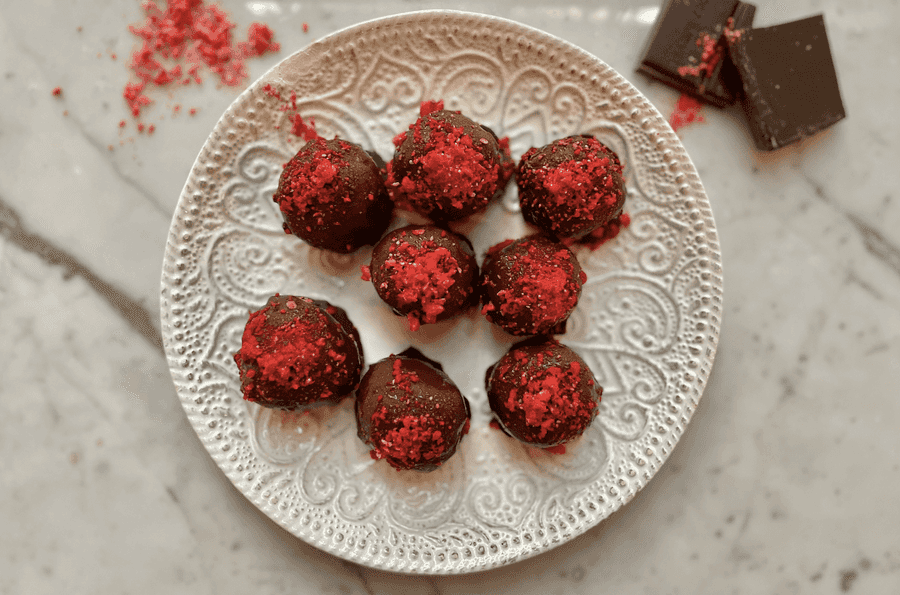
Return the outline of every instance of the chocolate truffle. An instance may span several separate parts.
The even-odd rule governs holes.
[[[572,350],[550,338],[533,338],[514,345],[486,372],[486,387],[489,404],[500,427],[509,435],[533,446],[544,448],[557,447],[581,435],[596,415],[603,390],[596,381],[586,363]]]
[[[579,238],[603,226],[621,214],[626,194],[621,163],[616,153],[591,136],[572,136],[557,140],[541,148],[529,149],[520,160],[517,171],[517,182],[522,213],[525,220],[551,235],[566,238]]]
[[[409,349],[398,355],[392,355],[370,366],[359,386],[356,403],[356,414],[360,439],[373,448],[370,452],[373,459],[386,459],[390,465],[399,470],[432,471],[449,459],[456,451],[459,441],[469,428],[470,411],[468,401],[436,362],[427,359],[414,349]]]
[[[397,205],[416,212],[436,222],[453,221],[484,211],[492,198],[503,190],[514,169],[507,144],[500,142],[494,133],[457,112],[440,109],[428,112],[429,107],[423,104],[422,115],[408,130],[398,135],[394,140],[396,149],[393,159],[388,165],[387,185],[392,197]]]
[[[573,253],[566,246],[543,235],[534,235],[514,241],[507,241],[490,248],[482,268],[482,311],[488,320],[514,335],[533,335],[563,332],[563,324],[577,304],[586,276]]]
[[[279,204],[284,220],[284,231],[296,235],[314,247],[341,253],[350,253],[362,246],[375,244],[387,228],[391,219],[392,205],[380,171],[370,155],[357,145],[340,139],[326,140],[318,138],[309,142],[285,165],[273,200]]]
[[[275,294],[262,309],[251,313],[243,333],[241,350],[233,356],[239,369],[243,399],[268,407],[289,410],[301,409],[327,402],[337,402],[351,393],[359,382],[363,362],[362,347],[358,333],[344,311],[326,302],[303,297]]]
[[[374,248],[370,267],[363,267],[363,280],[371,279],[379,296],[399,315],[407,317],[411,330],[417,330],[421,323],[433,323],[453,317],[477,301],[476,287],[479,271],[473,248],[467,238],[434,226],[414,226],[410,225],[393,231],[380,240]]]

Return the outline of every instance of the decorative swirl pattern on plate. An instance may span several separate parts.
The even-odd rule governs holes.
[[[467,499],[472,512],[476,519],[491,529],[502,529],[510,533],[516,533],[525,517],[530,513],[537,499],[538,487],[536,481],[529,474],[520,472],[509,475],[490,478],[479,481],[471,486]]]
[[[483,121],[492,114],[501,96],[502,67],[496,60],[484,55],[473,53],[465,53],[454,57],[441,65],[434,77],[432,88],[432,98],[448,98],[445,102],[446,109],[459,110],[478,121]]]
[[[660,114],[624,79],[598,59],[558,39],[510,21],[465,13],[433,11],[381,19],[336,33],[287,58],[243,93],[218,122],[192,169],[176,209],[163,261],[161,317],[165,346],[175,384],[188,417],[208,452],[239,490],[272,519],[311,544],[356,563],[399,572],[435,574],[469,572],[524,559],[587,530],[628,501],[653,476],[683,432],[706,384],[715,353],[722,310],[722,277],[718,241],[710,207],[691,162]],[[415,118],[419,100],[440,98],[510,138],[514,156],[562,135],[593,132],[623,157],[633,225],[596,252],[578,251],[589,280],[562,340],[580,352],[605,390],[600,412],[591,429],[562,456],[532,451],[487,427],[488,411],[482,383],[485,370],[505,347],[505,338],[484,329],[478,317],[446,325],[442,334],[409,334],[358,275],[369,249],[347,256],[323,253],[280,231],[280,217],[271,199],[283,163],[303,142],[291,134],[282,102],[262,90],[268,84],[297,99],[298,111],[326,135],[338,134],[389,157],[392,138]],[[455,457],[433,474],[400,473],[368,456],[368,449],[357,439],[351,399],[303,415],[264,410],[242,401],[232,355],[238,348],[247,310],[260,307],[273,292],[298,293],[328,299],[345,308],[360,330],[368,362],[421,341],[443,362],[473,403],[472,428]],[[469,232],[479,251],[512,233],[525,233],[521,217],[497,204]],[[516,200],[514,187],[504,197],[511,206]]]

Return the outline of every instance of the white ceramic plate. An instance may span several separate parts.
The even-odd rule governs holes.
[[[420,574],[462,573],[500,566],[545,551],[589,529],[631,499],[663,464],[697,408],[713,363],[722,313],[722,272],[717,235],[708,200],[685,150],[657,110],[628,82],[599,59],[555,37],[504,19],[458,12],[432,11],[383,18],[340,31],[285,59],[240,96],[219,121],[199,155],[176,207],[163,264],[161,314],[165,347],[174,381],[189,419],[209,453],[235,486],[268,516],[301,539],[342,558],[377,568]],[[563,341],[584,356],[604,389],[600,414],[584,436],[558,456],[527,448],[489,427],[489,411],[483,385],[484,372],[514,341],[476,313],[413,333],[379,301],[371,284],[360,281],[359,266],[368,263],[370,248],[346,257],[323,253],[282,232],[276,205],[271,200],[282,166],[303,142],[291,133],[284,104],[263,90],[268,83],[286,98],[294,91],[301,116],[314,119],[320,135],[344,137],[391,158],[391,138],[415,120],[421,100],[437,99],[510,138],[514,156],[570,133],[591,133],[616,150],[624,162],[632,226],[599,250],[578,252],[589,278]],[[324,298],[346,309],[361,332],[366,359],[370,363],[412,344],[441,363],[474,405],[471,429],[454,458],[434,473],[399,472],[371,458],[356,435],[351,402],[303,415],[262,409],[241,399],[237,369],[233,361],[248,314],[275,292]],[[525,234],[513,186],[480,220],[463,227],[480,254],[495,242]]]

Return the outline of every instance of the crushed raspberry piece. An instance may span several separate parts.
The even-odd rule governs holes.
[[[274,33],[266,25],[259,23],[252,23],[249,27],[247,36],[249,40],[238,44],[238,49],[243,57],[254,57],[261,56],[269,52],[277,53],[280,49],[280,44],[274,41]]]
[[[52,95],[57,97],[62,95],[62,91],[61,87],[55,87],[52,91]]]
[[[420,248],[402,240],[390,257],[385,260],[384,265],[397,291],[396,298],[400,305],[416,304],[420,305],[415,314],[416,322],[435,323],[438,317],[444,310],[444,304],[450,289],[456,282],[455,276],[460,267],[459,263],[447,248],[435,246],[433,242],[427,242]]]
[[[702,48],[700,62],[694,66],[682,66],[677,69],[678,74],[683,77],[692,76],[706,79],[711,77],[716,66],[720,62],[724,55],[724,48],[717,39],[705,34],[696,40],[697,46]]]
[[[449,444],[434,417],[425,414],[421,415],[407,415],[394,420],[392,428],[374,438],[374,459],[387,458],[393,466],[403,469],[410,469],[421,463],[439,459]],[[383,405],[372,417],[373,424],[383,422],[386,415],[386,409]]]
[[[701,113],[703,105],[699,100],[688,94],[682,94],[678,99],[669,118],[669,123],[673,131],[677,131],[687,125],[696,122],[706,121]]]
[[[248,30],[248,41],[232,45],[232,30],[236,27],[223,10],[214,4],[205,4],[203,0],[169,0],[164,8],[153,0],[146,0],[143,4],[146,16],[144,23],[130,26],[130,31],[143,40],[142,46],[131,55],[130,70],[137,81],[127,83],[122,94],[135,118],[139,117],[143,108],[153,102],[145,92],[150,88],[164,86],[177,81],[182,84],[201,83],[200,69],[204,66],[216,75],[222,84],[232,86],[240,85],[249,76],[243,59],[277,51],[281,48],[274,40],[274,34],[265,24],[253,23]]]
[[[439,111],[444,109],[444,104],[443,100],[439,100],[435,101],[423,101],[420,105],[420,116],[426,116],[432,112]]]
[[[307,123],[298,112],[293,117],[291,121],[292,125],[291,131],[294,135],[302,138],[307,142],[320,137],[315,130],[315,122],[311,117]]]

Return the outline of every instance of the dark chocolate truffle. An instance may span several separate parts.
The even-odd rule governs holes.
[[[566,238],[579,238],[603,226],[621,214],[626,194],[621,163],[616,153],[591,136],[572,136],[557,140],[541,148],[532,148],[525,153],[519,163],[516,176],[522,213],[525,220],[551,235]]]
[[[486,389],[490,406],[498,423],[506,433],[530,445],[543,448],[557,447],[581,435],[596,415],[603,390],[596,381],[587,364],[574,351],[552,339],[544,338],[532,338],[515,345],[486,372]]]
[[[327,402],[337,402],[350,394],[359,382],[363,363],[362,348],[358,332],[343,310],[323,301],[315,301],[310,298],[275,294],[262,309],[251,313],[243,333],[241,350],[233,356],[239,369],[243,399],[271,408],[296,410]]]
[[[423,103],[423,115],[406,131],[394,138],[396,148],[393,160],[388,165],[388,188],[396,204],[416,212],[436,222],[453,221],[484,211],[492,198],[502,191],[511,176],[514,166],[509,155],[508,145],[498,140],[494,133],[457,112],[440,109],[429,113]]]
[[[411,330],[418,330],[420,323],[433,323],[451,318],[476,302],[477,296],[475,289],[478,280],[479,270],[472,245],[467,238],[434,226],[414,226],[410,225],[393,231],[380,240],[374,248],[370,267],[363,267],[363,279],[371,278],[378,294],[397,314],[408,318]]]
[[[350,253],[362,246],[375,244],[387,228],[391,220],[392,204],[379,168],[370,156],[357,145],[340,139],[326,140],[318,138],[309,142],[285,165],[273,200],[278,203],[285,221],[284,226],[286,232],[296,235],[314,247],[341,253]]]
[[[488,320],[514,335],[533,335],[563,332],[562,325],[577,305],[586,276],[573,253],[566,246],[543,235],[534,235],[514,241],[509,241],[496,245],[489,250],[482,268],[482,292],[483,312]]]
[[[373,459],[386,459],[390,465],[399,470],[432,471],[445,462],[455,453],[461,437],[468,431],[470,415],[469,403],[437,363],[427,359],[413,348],[398,355],[392,355],[370,366],[359,386],[356,403],[356,414],[360,439],[373,448],[370,453]]]

